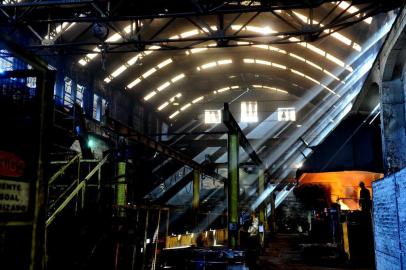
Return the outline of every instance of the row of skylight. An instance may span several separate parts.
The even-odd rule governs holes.
[[[150,69],[137,78],[127,85],[127,88],[130,89],[137,85],[138,84],[144,79],[145,79],[150,76],[157,71],[157,70],[162,69],[166,66],[172,63],[174,61],[170,58],[168,58],[160,63],[156,66]],[[108,83],[114,78],[118,76],[128,68],[136,62],[138,55],[128,61],[123,65],[117,69],[108,77],[103,80],[107,83]]]
[[[231,64],[234,62],[230,59],[224,59],[220,60],[207,63],[196,68],[199,71],[211,68],[218,66]]]
[[[327,51],[322,50],[315,46],[309,43],[305,42],[300,42],[300,40],[298,38],[292,37],[288,39],[293,42],[296,42],[303,47],[304,47],[324,57],[328,60],[340,66],[341,67],[343,67],[350,72],[353,72],[353,68],[349,65],[346,65],[345,62],[336,57],[331,54],[326,52]]]
[[[61,33],[66,31],[72,28],[76,23],[74,21],[73,23],[63,22],[63,23],[55,27],[54,31],[52,31],[45,36],[44,39],[46,40],[50,40],[54,41]]]
[[[331,36],[340,42],[348,46],[352,46],[353,49],[359,52],[362,50],[361,46],[357,43],[353,41],[349,38],[337,32],[332,32],[332,30],[331,29],[328,29],[324,30],[324,32],[330,34],[330,36]],[[313,19],[311,23],[310,18],[298,12],[293,11],[293,14],[305,23],[308,24],[312,23],[315,24],[319,24],[319,22],[318,21]],[[322,27],[324,27],[323,23],[319,25]]]
[[[359,12],[359,10],[357,7],[353,6],[350,7],[351,3],[347,1],[340,1],[338,7],[343,10],[344,10],[348,13],[353,14]],[[241,1],[243,2],[235,3],[229,3],[231,4],[235,4],[247,6],[260,6],[262,3],[259,1]],[[372,17],[363,20],[364,23],[371,24],[372,20]],[[282,10],[274,10],[274,12],[281,13],[282,13]],[[332,2],[332,4],[336,5],[338,3],[336,2]],[[356,17],[359,17],[361,15],[356,15]]]
[[[350,2],[346,1],[340,1],[338,7],[343,10],[347,10],[345,11],[351,14],[353,14],[359,12],[359,10],[358,8],[354,6],[350,6],[351,4]],[[362,21],[368,24],[371,24],[372,22],[372,17],[370,17]],[[332,2],[332,4],[337,4],[337,2]],[[356,17],[360,17],[359,13]]]
[[[314,78],[295,69],[289,68],[284,65],[273,62],[268,61],[259,59],[246,58],[242,62],[249,64],[257,64],[269,66],[280,69],[284,70],[288,70],[297,75],[307,79],[318,85],[322,86],[323,88],[336,95],[339,96],[332,90],[330,88]],[[155,90],[147,94],[144,98],[145,101],[147,101],[171,85],[171,82],[173,83],[185,77],[185,73],[183,73],[176,76],[169,81],[164,83]],[[232,59],[223,59],[216,61],[210,62],[203,65],[196,67],[197,71],[205,70],[216,67],[233,63]],[[220,93],[234,88],[226,88],[228,87],[217,90],[213,93]],[[326,74],[336,79],[341,82],[338,77],[328,72],[323,70]],[[150,75],[148,71],[147,73],[148,77]],[[139,83],[141,79],[137,79]]]
[[[328,87],[312,77],[294,69],[289,68],[284,65],[264,60],[258,59],[245,58],[247,59],[243,59],[244,63],[251,64],[256,64],[265,65],[284,70],[289,70],[293,73],[297,75],[307,79],[318,85],[322,86],[323,88],[336,95],[339,96],[339,95]]]
[[[183,94],[179,93],[177,94],[169,99],[169,100],[160,105],[157,109],[159,111],[160,111],[166,108],[169,104],[174,104],[174,106],[176,101],[177,103],[177,99],[181,97],[182,95]]]
[[[193,105],[201,101],[207,97],[209,95],[204,95],[194,99],[190,102],[189,102],[184,105],[178,110],[172,113],[169,117],[169,119],[173,119],[176,116],[183,111],[184,111]],[[278,88],[265,85],[251,85],[252,87],[257,88],[262,88],[262,89],[275,91],[281,93],[288,94],[288,92],[284,90]],[[214,91],[213,90],[213,94],[218,94],[231,90],[237,89],[241,89],[243,87],[236,85],[234,86],[230,86],[221,88]],[[161,106],[166,105],[164,107],[168,106],[170,103],[169,101],[167,105],[166,102],[165,103],[161,105],[157,108],[160,112],[162,110]]]
[[[186,77],[185,76],[184,72],[174,77],[169,81],[164,82],[164,83],[157,87],[157,89],[151,92],[144,97],[144,100],[147,101],[157,94],[158,93],[166,89],[171,85],[176,82]]]
[[[287,55],[305,63],[312,67],[322,71],[329,76],[343,84],[346,84],[342,81],[336,76],[327,70],[321,67],[313,62],[306,59],[300,56],[293,53],[289,53],[286,51],[272,46],[266,45],[251,45],[254,47],[267,50],[276,52]]]
[[[91,61],[97,56],[100,51],[99,47],[95,47],[91,50],[96,53],[92,53],[86,54],[86,56],[82,58],[77,62],[83,66],[84,66]],[[122,37],[120,33],[115,33],[106,39],[105,42],[116,42],[122,39]],[[129,34],[136,27],[136,23],[134,22],[131,24],[129,24],[124,27],[123,30],[126,34]],[[143,53],[145,54],[151,54],[154,49],[150,48],[151,46],[146,49],[151,49],[152,51],[147,51]],[[155,46],[155,50],[160,48],[159,46]]]
[[[130,67],[136,63],[138,59],[151,54],[161,46],[153,45],[148,47],[146,51],[139,53],[132,57],[125,63],[112,72],[109,76],[104,79],[107,84]],[[304,42],[300,42],[300,40],[292,37],[289,41],[298,42],[298,44],[324,57],[330,61],[342,67],[345,67],[348,71],[352,72],[352,67],[348,65],[346,66],[344,62],[331,54],[324,51],[313,45]],[[274,33],[275,31],[268,27],[247,26],[243,27],[242,25],[233,25],[230,27],[234,30],[239,30],[243,28],[242,30],[265,34]],[[192,30],[184,32],[179,35],[172,36],[170,39],[174,39],[185,38],[208,32],[207,28],[203,28],[203,30]],[[92,50],[96,53],[88,54],[83,58],[78,61],[83,67],[89,62],[96,57],[98,52],[100,52],[100,48],[96,47]],[[187,55],[205,51],[208,48],[196,48],[185,51]],[[121,39],[120,34],[116,33],[108,38],[106,42],[113,42]],[[131,25],[127,25],[124,29],[124,32],[129,33],[131,30]],[[134,86],[141,81],[137,79],[128,85]],[[217,30],[217,26],[210,26],[213,31]],[[277,49],[273,51],[287,52],[283,50]],[[209,47],[217,45],[213,43],[208,45]],[[276,47],[268,46],[272,49]]]

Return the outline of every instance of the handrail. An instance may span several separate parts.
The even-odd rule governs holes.
[[[53,213],[47,220],[46,223],[46,227],[48,227],[53,221],[56,217],[69,203],[78,193],[85,185],[88,180],[107,162],[109,155],[108,153],[92,170],[78,185],[65,200]]]
[[[68,167],[74,163],[76,159],[80,158],[81,154],[79,153],[75,156],[65,165],[52,176],[49,181],[49,184],[51,184],[64,172],[68,169]]]

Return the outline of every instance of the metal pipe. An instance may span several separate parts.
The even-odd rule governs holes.
[[[149,213],[149,209],[146,209],[145,225],[144,230],[144,234],[143,251],[142,249],[143,257],[141,270],[142,269],[144,270],[146,265],[145,266],[146,254],[146,244],[148,229]]]
[[[158,215],[158,222],[156,232],[155,246],[154,257],[152,266],[152,270],[155,270],[156,268],[157,249],[158,249],[159,234],[160,223],[161,215],[161,210],[159,210]]]

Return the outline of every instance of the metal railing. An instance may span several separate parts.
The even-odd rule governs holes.
[[[71,165],[73,165],[77,159],[80,163],[81,155],[79,152],[77,155],[76,155],[57,171],[49,180],[48,184],[50,185],[67,171],[68,167],[69,169]],[[56,164],[55,162],[51,162],[52,164]],[[65,163],[64,161],[63,163]]]
[[[82,206],[83,208],[84,196],[84,192],[88,181],[98,172],[99,178],[100,183],[100,172],[102,166],[108,161],[109,155],[108,153],[101,161],[100,160],[97,164],[86,176],[83,180],[78,179],[74,179],[74,180],[68,188],[66,188],[64,192],[56,199],[51,208],[64,198],[64,200],[57,208],[49,217],[46,221],[46,227],[52,224],[55,219],[66,207],[72,200],[72,199],[76,197],[81,190],[82,192]],[[52,177],[54,182],[58,177],[58,176],[63,174],[70,165],[73,164],[77,157],[75,157],[71,160]],[[75,187],[70,193],[66,198],[66,196],[69,190],[70,190]],[[78,163],[82,162],[79,155]],[[84,161],[88,163],[88,160]]]

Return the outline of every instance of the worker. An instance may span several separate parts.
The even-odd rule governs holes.
[[[370,212],[371,206],[371,198],[370,191],[365,187],[365,183],[361,181],[359,184],[360,189],[361,187],[360,194],[359,204],[362,212]]]
[[[248,234],[249,232],[250,237],[256,237],[258,235],[259,221],[257,217],[256,216],[255,212],[253,211],[251,215],[251,224],[248,229]]]

